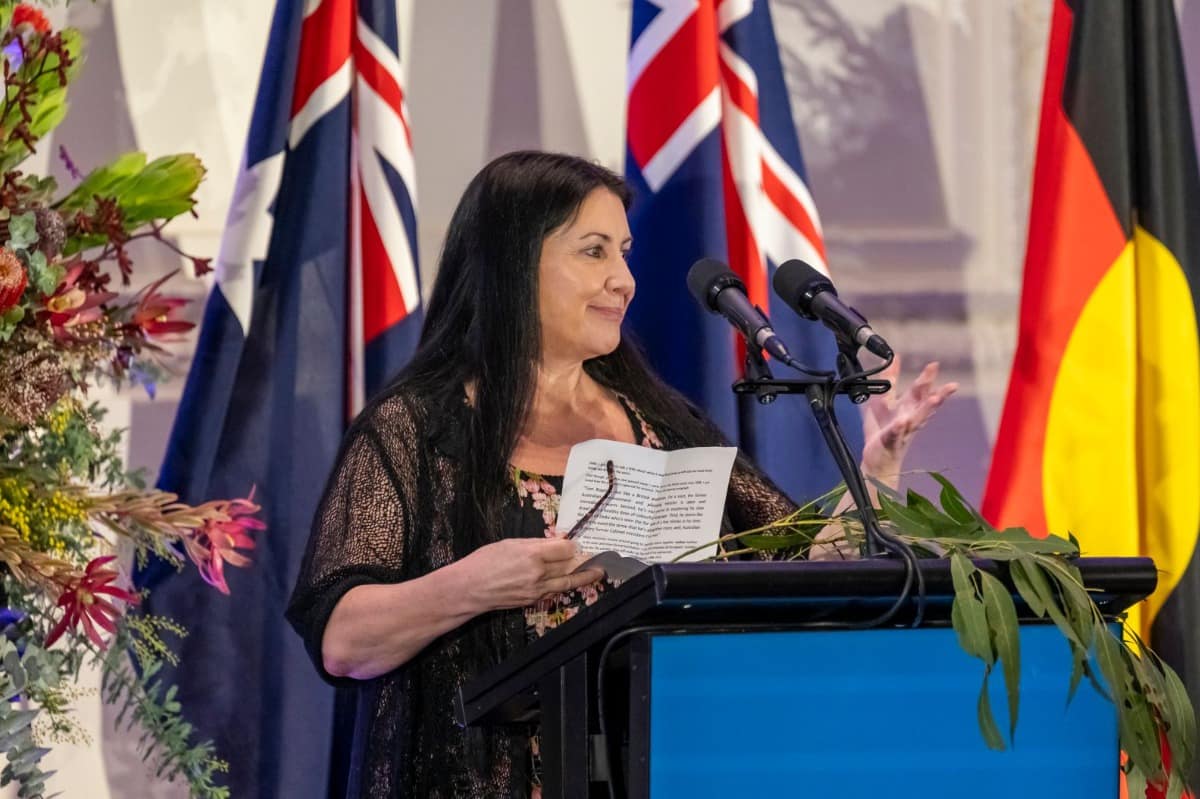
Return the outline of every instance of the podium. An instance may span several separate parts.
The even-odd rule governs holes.
[[[1116,708],[1084,681],[1068,705],[1067,694],[1072,662],[1067,643],[1053,625],[1034,619],[1016,597],[1021,626],[1021,698],[1015,740],[1004,753],[987,749],[978,728],[977,705],[985,666],[962,651],[949,621],[953,590],[948,560],[920,561],[928,600],[922,626],[855,629],[893,604],[904,582],[904,563],[887,560],[837,562],[660,564],[647,568],[528,647],[460,687],[457,714],[460,725],[540,725],[544,799],[625,796],[635,799],[718,797],[992,797],[1116,799],[1118,756]],[[1145,597],[1157,584],[1153,562],[1146,558],[1082,559],[1075,561],[1098,606],[1110,618]],[[1007,701],[999,668],[990,676],[989,704],[1008,738]],[[979,566],[1006,580],[1002,565],[980,562]],[[895,626],[913,620],[910,607],[893,619]]]

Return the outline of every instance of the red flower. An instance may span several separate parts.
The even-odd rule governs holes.
[[[1148,778],[1145,791],[1145,799],[1165,799],[1169,796],[1170,790],[1172,763],[1172,752],[1165,731],[1160,727],[1159,731],[1160,749],[1163,769],[1160,781],[1156,782]],[[1183,799],[1192,799],[1193,794],[1185,790],[1182,795]]]
[[[131,325],[141,329],[147,337],[186,332],[194,327],[194,323],[178,319],[176,313],[180,308],[189,303],[189,299],[174,297],[165,297],[158,293],[158,288],[168,279],[173,276],[172,272],[147,287],[138,303],[131,320]]]
[[[102,568],[116,557],[111,555],[93,559],[86,567],[84,575],[69,585],[58,598],[57,606],[65,609],[63,618],[56,624],[47,637],[45,646],[50,647],[69,629],[74,629],[81,622],[89,639],[103,650],[108,645],[101,635],[101,629],[110,633],[115,631],[115,620],[121,616],[121,612],[105,595],[135,605],[139,599],[137,595],[111,584],[118,578],[118,573],[113,569]]]
[[[33,6],[23,3],[15,7],[10,27],[16,29],[24,24],[28,24],[35,31],[42,34],[48,33],[51,29],[50,22],[41,10]]]
[[[237,567],[247,567],[252,561],[237,549],[254,549],[255,543],[250,531],[267,529],[261,520],[251,517],[262,508],[253,502],[254,489],[247,498],[213,503],[225,519],[209,519],[203,526],[194,530],[184,541],[186,551],[197,567],[204,580],[225,594],[231,593],[223,574],[225,562]]]
[[[0,313],[4,313],[14,306],[21,300],[28,281],[27,273],[17,256],[8,249],[0,248]]]
[[[67,272],[63,280],[52,295],[43,298],[44,311],[39,315],[39,319],[48,319],[57,338],[66,338],[69,334],[67,328],[100,319],[104,312],[100,306],[118,296],[116,293],[103,291],[89,293],[76,285],[88,265],[78,260]]]

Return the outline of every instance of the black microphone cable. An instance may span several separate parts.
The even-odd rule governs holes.
[[[875,517],[871,526],[863,518],[864,533],[868,536],[874,535],[884,549],[901,558],[906,565],[906,576],[904,585],[894,604],[876,618],[852,625],[850,629],[866,629],[887,624],[911,598],[914,582],[916,589],[916,611],[910,627],[918,627],[922,623],[926,608],[927,600],[924,576],[919,564],[919,559],[911,545],[883,528]],[[886,370],[894,360],[894,354],[877,366],[843,376],[824,389],[825,416],[834,433],[827,440],[837,447],[842,458],[848,463],[854,463],[854,456],[845,443],[845,438],[835,413],[833,402],[845,384],[851,381],[870,378]],[[861,501],[869,504],[869,494],[864,481],[855,492],[848,483],[846,488],[851,494],[862,493]],[[867,514],[874,516],[874,509],[865,511],[859,507],[860,518]],[[854,497],[857,505],[860,497]]]

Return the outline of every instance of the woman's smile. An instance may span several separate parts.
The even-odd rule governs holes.
[[[603,318],[613,321],[619,324],[623,320],[625,313],[625,306],[603,306],[589,305],[588,310],[593,311]]]

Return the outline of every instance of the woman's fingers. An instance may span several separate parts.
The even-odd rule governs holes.
[[[559,563],[573,560],[579,556],[578,544],[574,541],[561,538],[549,538],[545,539],[534,539],[538,554],[545,563]]]
[[[543,596],[550,596],[563,593],[595,583],[604,577],[604,570],[595,568],[590,568],[586,570],[548,579],[543,582],[544,591]]]
[[[910,387],[907,396],[911,403],[919,407],[928,395],[939,371],[939,363],[935,361],[927,364]]]
[[[570,572],[574,571],[594,557],[594,553],[578,552],[575,557],[571,561],[568,570]]]

